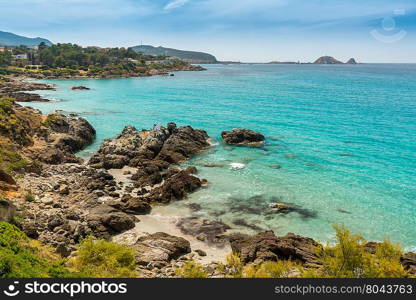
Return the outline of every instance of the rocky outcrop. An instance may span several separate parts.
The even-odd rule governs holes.
[[[44,98],[37,94],[31,93],[19,92],[15,92],[9,95],[14,98],[17,102],[49,102],[50,100]]]
[[[265,137],[261,134],[257,132],[247,129],[234,129],[230,131],[223,131],[221,134],[223,140],[225,144],[235,145],[250,146],[256,146],[263,145],[265,140]]]
[[[0,169],[0,181],[3,182],[4,182],[11,185],[15,185],[16,183],[16,182],[11,175],[5,172],[4,170]]]
[[[190,242],[183,238],[174,236],[161,232],[158,233],[152,234],[139,238],[135,245],[132,246],[137,251],[137,256],[136,260],[139,265],[148,266],[149,264],[155,267],[162,267],[168,264],[171,260],[179,258],[181,256],[191,252]]]
[[[72,90],[90,90],[90,88],[83,86],[75,86],[70,89]]]
[[[70,117],[57,113],[48,115],[45,125],[52,131],[49,137],[49,141],[53,142],[54,145],[60,148],[65,149],[71,152],[75,152],[81,150],[93,142],[96,134],[96,131],[88,121],[82,118],[78,118]]]
[[[237,234],[230,236],[230,242],[233,251],[241,256],[241,260],[245,263],[253,262],[257,264],[266,261],[289,260],[296,261],[308,267],[314,267],[318,265],[316,250],[320,245],[312,239],[295,235],[290,233],[282,237],[277,237],[272,231],[268,231],[252,236]]]
[[[127,165],[135,167],[145,164],[149,164],[148,160],[157,160],[164,161],[168,163],[178,163],[189,158],[210,145],[207,143],[208,136],[205,131],[194,129],[189,126],[179,128],[173,123],[169,123],[166,128],[161,126],[159,130],[145,130],[139,131],[135,128],[131,126],[126,126],[121,134],[114,139],[107,139],[100,148],[97,154],[93,156],[89,162],[91,166],[98,168],[121,168]]]
[[[128,194],[126,194],[119,200],[118,200],[107,202],[107,205],[118,209],[124,212],[131,214],[138,214],[138,215],[150,213],[151,209],[151,208],[150,204],[137,197],[134,197]]]
[[[334,58],[330,56],[323,56],[319,58],[313,63],[316,64],[343,64],[342,62],[337,60]]]

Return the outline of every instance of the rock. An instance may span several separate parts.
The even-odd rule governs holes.
[[[62,185],[59,189],[59,194],[64,195],[68,195],[70,191],[68,186],[66,185]]]
[[[16,208],[9,200],[5,199],[0,199],[0,221],[7,222],[11,222],[13,221],[16,214]]]
[[[70,89],[72,90],[90,90],[90,88],[83,86],[75,86]]]
[[[106,139],[101,146],[98,152],[90,159],[89,164],[96,168],[101,168],[110,169],[112,168],[119,169],[129,164],[129,161],[135,157],[141,155],[139,150],[143,143],[140,132],[132,126],[126,126],[123,130],[121,134],[114,139]]]
[[[210,243],[224,243],[224,239],[220,235],[226,232],[230,227],[220,221],[201,219],[197,217],[188,217],[180,219],[176,225],[181,231],[182,233],[190,235],[195,237],[200,240],[206,241]]]
[[[354,58],[350,58],[346,63],[347,64],[357,64],[356,60]]]
[[[94,138],[95,140],[96,131],[88,121],[82,118],[73,118],[57,113],[48,115],[45,124],[52,132],[51,138],[55,140],[54,144],[59,148],[64,149],[73,153],[77,151],[81,150],[93,142]]]
[[[32,93],[19,92],[15,92],[11,94],[11,98],[12,97],[18,102],[49,102],[49,100],[41,97],[40,95]]]
[[[39,225],[34,222],[26,222],[28,223],[24,223],[22,230],[29,238],[36,239],[39,237],[39,233],[38,231]]]
[[[343,63],[330,56],[323,56],[319,58],[313,63],[316,64],[343,64]]]
[[[165,142],[158,155],[158,158],[166,161],[170,163],[178,163],[190,158],[191,157],[209,146],[208,139],[209,137],[205,131],[201,130],[194,129],[189,126],[185,126],[178,129],[174,128],[172,133],[169,137]]]
[[[272,164],[268,166],[271,168],[274,169],[281,169],[281,165],[277,164]]]
[[[137,197],[131,197],[133,196],[127,194],[122,197],[121,201],[113,201],[107,202],[108,205],[115,208],[127,213],[134,214],[146,214],[150,213],[151,209],[151,208],[150,204]]]
[[[238,234],[231,235],[229,238],[232,250],[236,253],[240,255],[242,262],[247,263],[253,262],[256,263],[260,263],[266,261],[289,260],[296,261],[308,267],[316,267],[318,264],[316,250],[320,245],[312,239],[295,235],[290,233],[282,237],[278,237],[271,231],[266,231],[253,236],[250,236]]]
[[[193,250],[200,256],[203,257],[207,256],[207,253],[205,251],[198,249],[197,250]]]
[[[121,211],[104,204],[99,206],[92,209],[87,217],[88,225],[95,234],[100,237],[108,238],[113,234],[122,232],[129,229],[134,228],[135,224],[135,218]]]
[[[156,188],[151,191],[149,196],[146,196],[147,202],[151,202],[168,203],[175,200],[180,200],[186,197],[188,194],[193,192],[202,186],[201,180],[198,178],[190,174],[184,170],[183,170],[167,179],[166,179],[162,186]]]
[[[223,131],[221,134],[223,140],[225,144],[237,145],[250,146],[259,146],[264,144],[265,138],[263,135],[257,132],[251,130],[245,129],[234,129],[230,131]]]
[[[60,149],[53,147],[48,147],[39,152],[33,154],[32,157],[37,160],[45,163],[48,164],[56,165],[64,163],[81,163],[82,159],[76,157],[74,154],[66,152]]]
[[[270,207],[278,212],[286,211],[290,209],[291,207],[288,205],[284,203],[274,203],[270,205]]]
[[[0,181],[2,181],[6,183],[11,185],[15,185],[16,183],[16,182],[11,175],[10,175],[4,171],[5,170],[0,169]]]
[[[416,253],[409,252],[402,255],[402,256],[400,259],[401,264],[404,266],[405,270],[409,271],[410,274],[415,275],[416,275]]]
[[[171,260],[179,258],[181,256],[191,252],[190,242],[181,237],[172,236],[161,232],[153,234],[149,235],[139,238],[135,245],[132,246],[137,251],[137,256],[136,260],[139,265],[148,266],[146,265],[152,264],[153,266],[160,267],[166,266]]]

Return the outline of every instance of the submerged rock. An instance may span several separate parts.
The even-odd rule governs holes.
[[[278,237],[271,231],[266,231],[253,236],[250,236],[238,234],[231,235],[229,238],[233,252],[234,252],[240,255],[242,262],[247,263],[253,262],[256,263],[261,263],[265,261],[290,260],[296,261],[308,267],[314,267],[318,265],[316,250],[320,245],[312,239],[296,235],[290,233],[282,237]]]
[[[198,238],[199,240],[206,241],[209,243],[214,243],[223,244],[225,239],[219,235],[224,234],[230,227],[222,222],[213,220],[201,219],[197,217],[189,217],[180,219],[176,225],[181,231],[182,233],[190,235]]]
[[[90,88],[83,86],[75,86],[70,89],[72,90],[90,90]]]
[[[248,146],[260,146],[264,144],[265,138],[263,135],[257,132],[247,129],[234,129],[230,131],[223,131],[221,134],[223,140],[225,144],[237,145]]]

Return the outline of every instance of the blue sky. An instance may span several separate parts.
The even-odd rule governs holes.
[[[331,55],[342,60],[354,57],[363,62],[416,62],[416,0],[224,0],[14,0],[0,0],[0,30],[33,37],[40,36],[55,42],[74,42],[82,45],[115,46],[131,46],[141,44],[159,45],[183,49],[205,51],[215,55],[222,60],[238,60],[250,62],[265,62],[273,60],[290,60],[311,61],[322,55]]]

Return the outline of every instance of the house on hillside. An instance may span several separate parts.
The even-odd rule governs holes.
[[[6,49],[6,47],[0,46],[0,52],[4,52]]]
[[[25,53],[23,54],[12,55],[14,56],[12,57],[16,60],[26,60],[28,59],[28,55]]]

